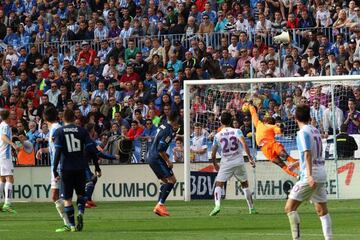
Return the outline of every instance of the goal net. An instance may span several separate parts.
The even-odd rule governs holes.
[[[253,156],[257,162],[257,167],[253,170],[248,163],[247,172],[249,182],[256,198],[270,199],[279,198],[286,198],[296,179],[283,172],[281,168],[268,161],[255,142],[256,130],[253,126],[248,108],[244,104],[251,101],[256,108],[259,119],[263,121],[268,117],[273,117],[277,123],[282,125],[282,134],[276,136],[276,140],[282,144],[289,155],[296,159],[298,158],[296,139],[298,128],[294,118],[296,104],[309,104],[311,108],[312,125],[317,127],[322,135],[323,157],[327,160],[326,165],[330,187],[335,197],[339,197],[339,186],[338,171],[339,165],[336,148],[336,136],[340,131],[340,127],[346,120],[345,116],[348,112],[348,101],[355,97],[354,93],[359,83],[356,76],[335,76],[331,77],[296,78],[248,79],[229,79],[201,81],[185,81],[185,102],[184,123],[185,127],[184,138],[185,149],[184,158],[185,164],[184,168],[185,200],[193,198],[203,198],[198,193],[206,191],[200,187],[206,185],[211,186],[214,182],[216,174],[210,159],[213,139],[220,126],[220,116],[223,111],[229,111],[232,116],[232,127],[241,129]],[[232,198],[242,194],[239,181],[233,179],[227,182],[226,197]],[[212,188],[208,187],[208,197],[212,192]],[[345,159],[345,155],[341,155],[341,160]],[[220,158],[219,152],[216,157]]]

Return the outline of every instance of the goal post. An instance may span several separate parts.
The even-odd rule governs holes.
[[[343,76],[327,76],[305,77],[277,78],[262,78],[240,79],[193,80],[184,81],[184,201],[191,201],[191,167],[193,164],[190,158],[191,137],[191,133],[194,123],[192,116],[192,104],[194,100],[193,90],[198,88],[205,89],[218,89],[218,90],[232,93],[237,92],[243,92],[247,94],[247,98],[252,98],[255,89],[261,90],[262,87],[267,84],[273,84],[279,87],[278,91],[281,96],[286,96],[286,90],[283,86],[304,86],[307,84],[318,84],[322,86],[327,86],[329,93],[329,103],[332,102],[332,112],[335,112],[335,106],[339,106],[340,97],[333,92],[338,91],[335,86],[350,86],[358,86],[360,76],[345,75]],[[333,129],[337,129],[335,121],[331,121],[330,125]],[[337,164],[337,155],[335,150],[333,155],[334,163]],[[333,131],[332,136],[334,142],[336,142],[336,131]],[[254,134],[251,135],[252,141],[254,143]],[[339,193],[338,179],[336,183],[338,191]],[[225,104],[228,99],[221,99]],[[281,104],[284,104],[284,99],[281,98]],[[257,156],[259,156],[259,150],[257,150]],[[254,177],[260,174],[262,173],[256,173]],[[292,132],[294,135],[294,128]],[[334,173],[336,173],[337,166]],[[219,97],[223,97],[221,94]],[[217,111],[215,108],[213,111]],[[342,93],[337,93],[341,95]]]

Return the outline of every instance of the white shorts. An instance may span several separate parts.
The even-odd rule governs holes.
[[[245,164],[238,165],[234,165],[222,164],[224,165],[220,165],[220,168],[216,178],[216,181],[221,182],[225,182],[227,181],[234,175],[239,181],[244,182],[248,180],[247,178],[247,174]]]
[[[61,183],[60,183],[61,181],[60,180],[56,180],[54,176],[52,170],[51,172],[51,189],[60,189]]]
[[[13,162],[10,160],[2,160],[4,161],[0,161],[0,176],[10,176],[14,175],[14,169]]]
[[[290,199],[296,200],[302,202],[306,200],[310,200],[315,203],[323,203],[327,202],[327,197],[326,184],[324,183],[317,183],[315,189],[311,188],[308,184],[308,183],[301,182],[297,182],[293,187],[290,193],[289,198]]]

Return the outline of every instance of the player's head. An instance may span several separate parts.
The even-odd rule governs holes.
[[[64,117],[63,115],[64,122],[68,124],[69,123],[73,123],[75,120],[75,116],[74,111],[70,110],[71,109],[66,109],[64,112]]]
[[[221,116],[221,124],[225,125],[226,126],[230,126],[232,122],[232,117],[230,113],[226,111],[222,113]]]
[[[168,121],[173,128],[174,129],[178,129],[180,126],[180,120],[179,115],[175,112],[171,112],[168,116]]]
[[[55,107],[48,107],[44,110],[43,117],[46,122],[53,123],[57,121],[58,119],[58,112]]]
[[[310,113],[310,107],[307,105],[303,104],[296,106],[295,116],[295,120],[296,118],[297,122],[304,123],[306,124],[310,122],[311,118]]]
[[[0,117],[2,121],[4,121],[8,120],[10,113],[7,109],[2,109],[0,112]]]
[[[271,125],[275,125],[276,121],[275,118],[271,117],[267,117],[264,119],[264,123],[265,121],[266,123]]]

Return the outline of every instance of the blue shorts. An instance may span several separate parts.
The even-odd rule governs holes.
[[[149,164],[151,168],[159,180],[160,179],[167,178],[172,176],[174,175],[172,169],[169,168],[166,163],[162,158],[157,158],[155,159],[149,159]]]

